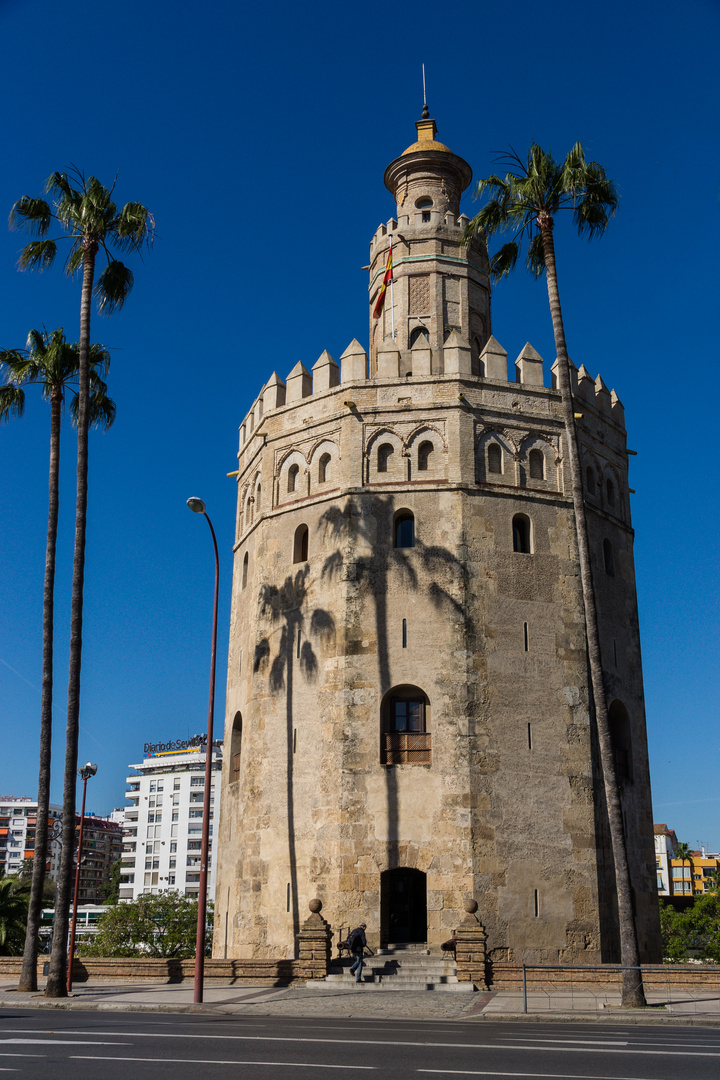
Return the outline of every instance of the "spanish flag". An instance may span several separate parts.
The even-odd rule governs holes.
[[[373,312],[373,318],[378,319],[382,313],[384,306],[387,289],[393,279],[392,268],[392,242],[391,240],[386,269],[382,284],[378,294],[377,300]]]

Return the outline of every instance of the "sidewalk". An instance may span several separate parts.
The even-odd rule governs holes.
[[[304,987],[277,987],[238,985],[206,985],[203,1005],[193,1005],[193,983],[77,983],[69,999],[45,999],[41,989],[37,995],[16,992],[16,981],[0,980],[0,1007],[171,1013],[200,1012],[238,1016],[265,1016],[399,1019],[560,1021],[596,1021],[610,1023],[671,1023],[685,1025],[720,1026],[720,995],[699,991],[678,992],[671,1004],[664,993],[650,993],[648,1010],[621,1010],[618,994],[557,991],[528,993],[528,1014],[523,1013],[522,993],[504,990],[463,994],[405,991],[373,992],[370,987],[339,987],[330,985],[310,992]]]

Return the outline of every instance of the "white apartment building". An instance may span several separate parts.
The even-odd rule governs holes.
[[[38,801],[24,796],[0,796],[0,868],[8,875],[18,873],[25,858],[32,858],[34,854]],[[61,845],[58,839],[53,839],[52,828],[55,821],[60,821],[62,814],[62,807],[50,803],[49,810],[49,817],[51,832],[48,848],[48,859],[45,870],[51,879],[56,880],[59,868]]]
[[[657,878],[657,888],[659,896],[670,896],[671,862],[674,857],[678,841],[674,830],[664,824],[654,824],[654,836]]]
[[[136,773],[127,778],[124,836],[120,891],[120,900],[134,900],[144,892],[156,893],[172,889],[196,897],[199,887],[206,761],[204,739],[196,737],[186,742],[177,740],[166,743],[145,744],[145,757],[141,763],[129,766]],[[214,899],[215,869],[213,854],[213,834],[217,834],[219,815],[220,775],[222,764],[222,741],[212,745],[212,787],[210,803],[210,852],[208,868],[208,900]]]

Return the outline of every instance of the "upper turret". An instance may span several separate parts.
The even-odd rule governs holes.
[[[480,355],[491,333],[489,268],[485,240],[475,237],[468,247],[463,240],[468,218],[460,214],[460,198],[471,182],[472,172],[469,164],[436,139],[437,127],[425,106],[422,119],[416,122],[417,140],[387,166],[383,180],[396,201],[396,217],[379,227],[370,246],[370,374],[379,373],[379,354],[391,346],[400,353],[400,374],[421,373],[443,374],[443,350],[450,336],[472,356],[472,373],[480,375]],[[379,319],[372,316],[384,275],[391,241],[393,246],[393,286]]]

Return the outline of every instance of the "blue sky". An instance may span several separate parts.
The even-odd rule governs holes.
[[[116,186],[118,201],[142,200],[155,215],[158,238],[145,260],[131,259],[136,288],[122,313],[94,321],[93,338],[113,349],[109,384],[119,412],[112,432],[92,435],[80,756],[99,763],[88,801],[100,814],[123,802],[125,767],[141,758],[143,743],[187,736],[205,727],[211,619],[212,554],[206,526],[184,506],[188,495],[203,496],[219,535],[222,577],[217,724],[222,725],[236,487],[225,475],[235,467],[238,424],[273,369],[284,377],[299,359],[310,368],[325,347],[337,358],[353,337],[368,343],[366,255],[373,230],[394,211],[381,179],[385,165],[412,141],[422,102],[420,64],[426,63],[429,105],[441,139],[469,161],[476,177],[492,172],[494,152],[536,140],[561,158],[578,138],[618,183],[621,207],[605,238],[590,246],[557,227],[560,284],[571,356],[616,389],[626,408],[632,458],[631,481],[655,820],[669,823],[686,842],[720,849],[717,606],[718,509],[715,495],[717,427],[712,390],[716,364],[720,161],[717,120],[720,7],[711,1],[605,3],[601,20],[566,0],[548,6],[410,3],[238,5],[126,0],[121,7],[76,1],[72,14],[48,0],[0,0],[4,86],[0,218],[20,195],[40,193],[45,177],[72,162]],[[1,561],[0,714],[6,749],[0,764],[0,792],[36,794],[41,658],[41,612],[47,503],[48,407],[30,393],[25,418],[0,428],[0,554]],[[20,346],[31,326],[62,327],[73,341],[78,333],[79,283],[62,277],[61,264],[41,276],[16,271],[21,237],[0,228],[0,346]],[[61,800],[74,494],[73,435],[64,431],[56,613],[56,728],[53,797]],[[552,336],[545,287],[518,272],[493,292],[493,331],[513,359],[528,339],[552,363]]]

